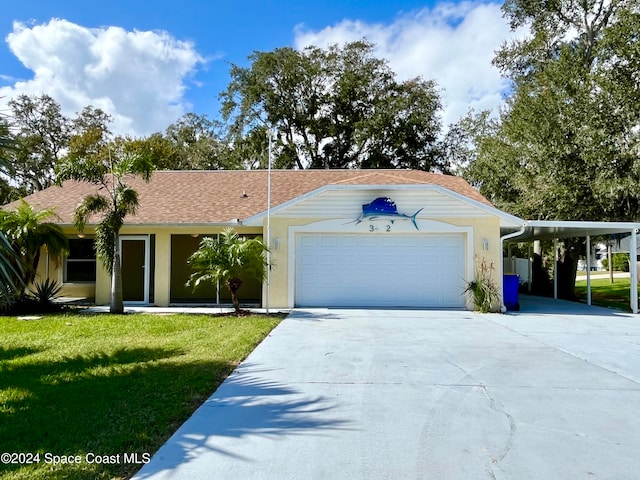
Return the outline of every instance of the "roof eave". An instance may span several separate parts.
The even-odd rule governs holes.
[[[238,221],[220,222],[186,222],[160,223],[156,222],[140,223],[125,223],[122,227],[134,227],[157,228],[186,227],[188,228],[221,227],[236,227],[241,226],[246,227],[252,225],[246,225],[240,218]],[[60,223],[59,226],[65,228],[75,228],[75,225],[71,223]],[[87,223],[86,227],[94,228],[99,224],[95,223]]]

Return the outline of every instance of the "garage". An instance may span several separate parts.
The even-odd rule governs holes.
[[[465,272],[465,234],[415,234],[409,235],[379,234],[309,234],[296,235],[296,277],[295,306],[306,307],[330,306],[339,307],[408,307],[431,308],[463,308],[466,302],[463,295]]]

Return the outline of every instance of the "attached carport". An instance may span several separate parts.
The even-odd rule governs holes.
[[[621,234],[630,234],[630,252],[637,252],[637,233],[640,229],[640,223],[628,222],[594,222],[572,221],[553,221],[531,220],[524,223],[523,227],[516,231],[505,229],[501,230],[501,240],[504,246],[509,242],[523,243],[538,240],[554,240],[554,298],[557,298],[558,286],[556,273],[558,258],[557,240],[564,238],[586,238],[587,251],[590,251],[592,238]],[[638,265],[636,255],[630,255],[630,307],[633,313],[638,313]],[[587,254],[587,303],[591,306],[591,256]]]

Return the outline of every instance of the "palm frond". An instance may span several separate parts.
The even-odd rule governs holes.
[[[266,270],[267,266],[265,256],[267,249],[266,245],[259,238],[249,239],[241,237],[232,229],[225,229],[220,235],[220,241],[210,237],[204,237],[201,241],[198,250],[189,258],[188,262],[194,272],[191,276],[188,285],[195,287],[206,281],[225,283],[232,278],[240,278],[244,280],[254,280],[263,281],[266,276]]]
[[[32,298],[37,302],[43,304],[50,304],[59,296],[64,286],[57,281],[47,278],[46,280],[39,282],[35,282],[33,287],[29,288],[30,297]]]
[[[89,195],[82,200],[76,207],[74,214],[74,226],[78,231],[83,232],[86,225],[86,221],[93,215],[105,211],[110,207],[110,203],[109,199],[102,195],[97,194],[95,195]]]
[[[51,255],[58,256],[68,251],[68,241],[60,226],[47,220],[51,218],[59,218],[53,209],[36,210],[23,200],[16,209],[0,212],[0,228],[6,237],[13,250],[17,255],[13,265],[20,265],[23,284],[28,284],[34,280],[40,256],[41,248],[46,247]]]
[[[7,295],[18,290],[23,286],[22,279],[22,266],[18,254],[13,248],[4,234],[0,231],[0,294]]]
[[[129,214],[135,214],[136,210],[139,205],[139,197],[137,191],[126,185],[121,185],[116,192],[116,196],[119,207],[119,209],[122,213],[123,217]]]

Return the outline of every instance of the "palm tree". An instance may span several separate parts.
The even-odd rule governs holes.
[[[77,206],[74,215],[74,224],[78,231],[83,232],[88,219],[95,214],[103,213],[103,217],[95,229],[95,244],[96,254],[101,260],[105,268],[111,276],[110,313],[124,313],[123,301],[121,267],[119,244],[119,232],[124,222],[125,217],[129,214],[135,214],[139,203],[137,192],[124,184],[117,182],[107,197],[99,194],[89,195]]]
[[[215,283],[224,283],[230,291],[236,314],[240,314],[240,307],[237,293],[244,280],[254,279],[262,282],[266,277],[268,267],[265,256],[267,247],[260,238],[248,239],[241,237],[231,228],[227,228],[221,233],[219,241],[214,238],[208,237],[203,238],[197,251],[190,257],[188,261],[194,271],[187,283],[195,288],[203,282],[208,281]]]
[[[17,260],[19,257],[16,253],[4,234],[0,230],[0,310],[4,303],[3,300],[10,299],[23,289],[24,285],[22,281],[22,269],[19,261]]]
[[[35,280],[42,247],[46,247],[50,255],[56,257],[68,251],[68,241],[60,226],[46,220],[57,217],[53,209],[45,209],[37,211],[22,199],[20,205],[14,210],[0,210],[0,229],[7,239],[13,252],[17,254],[11,262],[14,270],[22,270],[21,287],[21,294],[24,289]]]
[[[118,314],[124,313],[121,269],[119,246],[119,233],[126,216],[135,214],[139,204],[138,193],[126,184],[125,180],[132,176],[141,176],[146,182],[150,179],[153,169],[153,162],[128,139],[119,138],[108,144],[106,140],[107,131],[99,128],[87,129],[84,134],[71,139],[68,155],[57,164],[57,183],[70,179],[92,183],[106,194],[97,193],[87,196],[76,208],[74,215],[74,225],[82,233],[90,217],[96,214],[103,214],[102,219],[95,228],[95,253],[111,276],[110,312]]]
[[[2,230],[0,232],[0,296],[4,295],[5,297],[18,289],[22,275],[22,271],[17,260],[18,257]],[[0,174],[10,172],[10,164],[7,158],[7,153],[12,144],[7,124],[3,120],[0,124]]]

